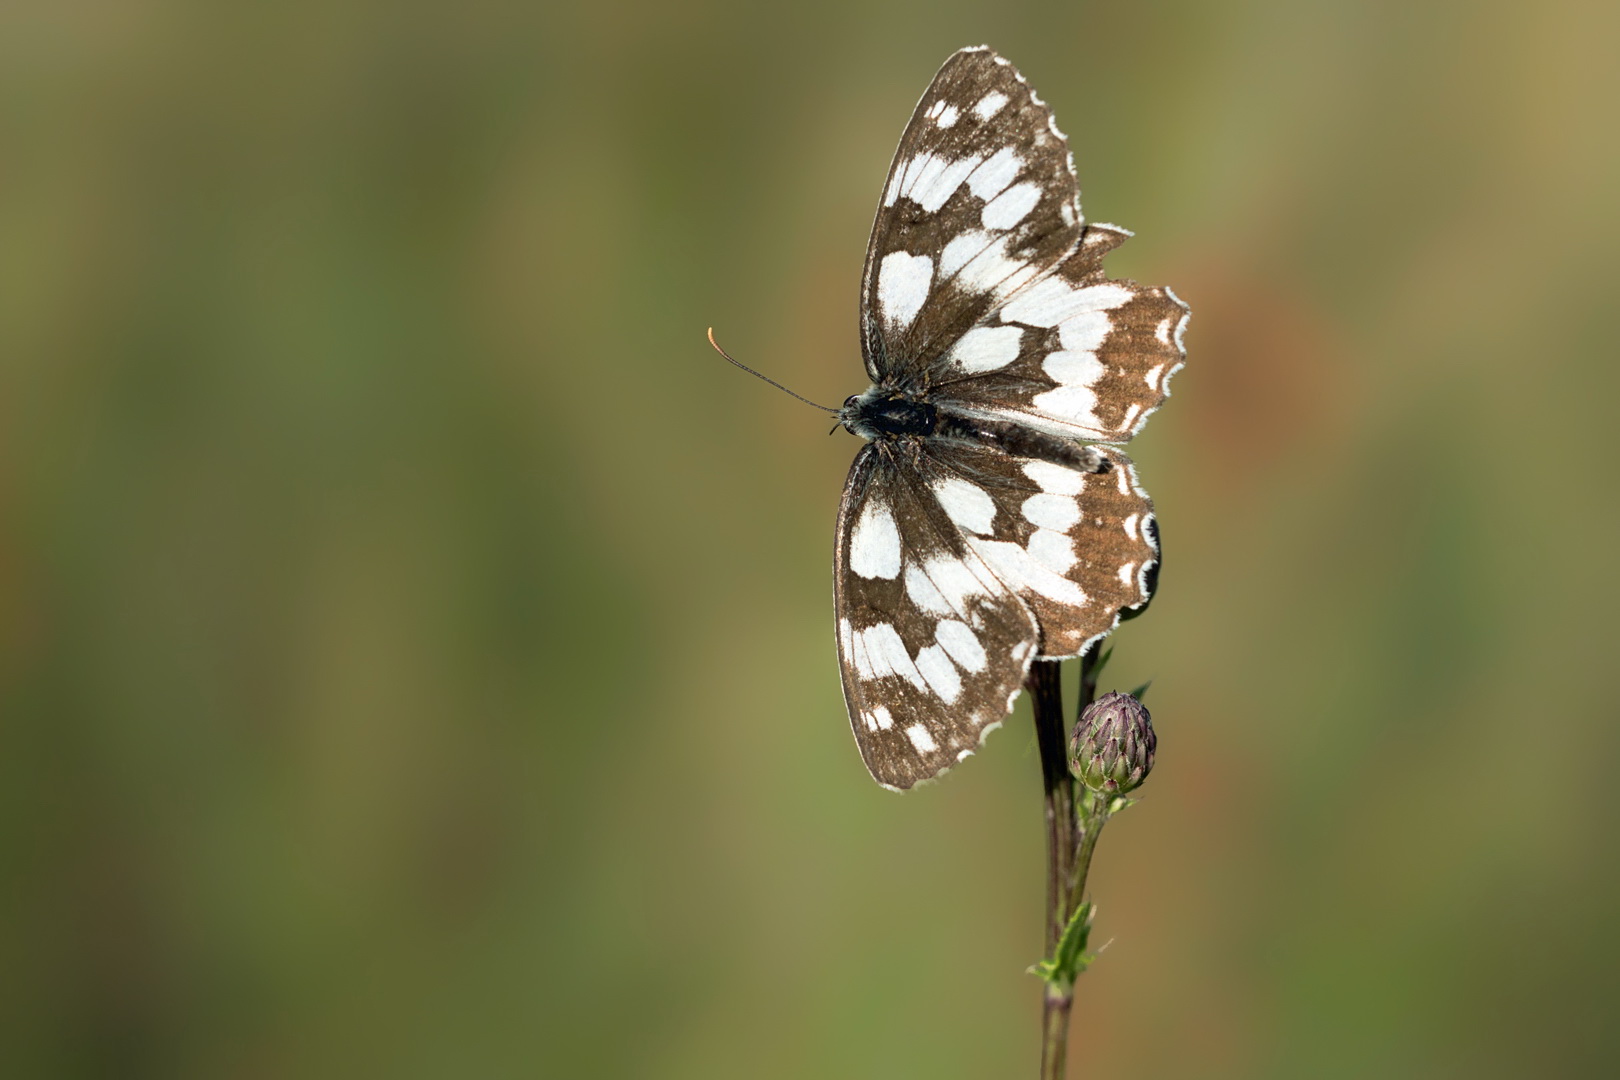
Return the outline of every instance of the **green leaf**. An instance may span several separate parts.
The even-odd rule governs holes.
[[[1029,972],[1067,992],[1071,989],[1076,978],[1090,965],[1095,956],[1084,952],[1089,936],[1094,908],[1090,902],[1081,904],[1073,914],[1060,938],[1053,956],[1031,967]]]
[[[1131,696],[1140,701],[1144,698],[1146,692],[1152,684],[1153,680],[1151,678],[1148,682],[1144,683],[1131,692]]]

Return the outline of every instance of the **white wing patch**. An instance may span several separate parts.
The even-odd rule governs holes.
[[[1085,476],[1077,470],[1057,464],[1043,461],[1026,461],[1021,467],[1026,476],[1037,484],[1043,491],[1058,494],[1076,496],[1084,489]]]
[[[1092,387],[1106,372],[1106,368],[1095,353],[1087,351],[1057,351],[1048,355],[1042,364],[1042,370],[1057,383],[1069,386]]]
[[[1001,590],[999,584],[983,570],[978,560],[942,555],[924,560],[922,572],[941,597],[946,609],[943,613],[961,614],[968,610],[968,600],[990,596]]]
[[[984,95],[974,106],[974,111],[981,120],[989,120],[1005,106],[1010,99],[1004,94],[998,91],[993,91]]]
[[[1078,560],[1073,540],[1067,533],[1044,528],[1039,528],[1030,537],[1026,545],[1031,557],[1039,564],[1059,574],[1067,574]]]
[[[916,666],[937,696],[947,704],[954,704],[961,692],[962,684],[955,665],[945,650],[938,644],[921,649],[916,659]]]
[[[1039,528],[1063,531],[1072,527],[1079,519],[1079,508],[1076,499],[1055,494],[1042,493],[1028,497],[1022,504],[1021,511],[1025,519]]]
[[[904,252],[893,252],[885,257],[880,267],[877,289],[878,302],[885,321],[897,327],[907,327],[920,311],[927,298],[932,281],[933,261],[928,255],[914,255]]]
[[[1033,406],[1038,410],[1079,426],[1095,429],[1102,425],[1095,412],[1097,397],[1091,388],[1084,386],[1060,386],[1055,389],[1043,392],[1030,399]]]
[[[984,230],[970,230],[952,238],[941,251],[941,280],[953,277],[966,290],[1004,296],[1019,288],[1039,272],[1039,266],[1007,256],[1008,235],[996,236]]]
[[[943,99],[938,99],[929,109],[925,115],[935,123],[940,129],[947,129],[953,126],[960,117],[960,110],[954,105],[949,103]]]
[[[926,690],[926,684],[894,626],[886,621],[853,633],[853,650],[860,676],[869,680],[893,675],[904,678],[919,690]]]
[[[938,212],[965,182],[973,195],[989,203],[1004,191],[1026,167],[1024,161],[1012,147],[1004,146],[989,156],[971,154],[955,158],[927,152],[916,155],[897,168],[885,192],[884,206],[894,206],[901,197],[909,198],[930,214]],[[1020,192],[991,216],[996,218],[1010,217],[1010,224],[1003,226],[992,226],[988,217],[985,221],[987,227],[1009,228],[1029,212],[1038,201],[1041,190],[1034,184],[1021,184],[1012,190]],[[938,121],[943,128],[951,125],[943,122],[947,115],[956,116],[955,109],[947,105],[941,112]],[[1033,195],[1023,193],[1024,188],[1029,188]],[[1029,205],[1019,207],[1026,198]]]
[[[1016,226],[1039,202],[1041,190],[1037,185],[1030,183],[1019,183],[1008,188],[985,205],[981,213],[981,220],[986,229],[1007,230]]]
[[[947,618],[935,626],[935,643],[922,647],[914,658],[891,622],[880,622],[861,630],[855,630],[847,619],[840,621],[840,638],[860,678],[866,681],[898,676],[920,691],[928,692],[947,705],[956,703],[963,691],[962,673],[977,674],[988,670],[989,659],[977,634],[966,622]],[[867,727],[872,730],[885,730],[892,726],[892,716],[885,707],[880,706],[862,714]],[[931,580],[924,575],[914,579],[908,567],[907,582]],[[943,601],[943,595],[935,586],[935,594]]]
[[[954,524],[963,529],[983,535],[990,534],[995,514],[995,503],[987,493],[969,481],[956,477],[946,477],[933,482],[932,486],[937,499]]]
[[[869,498],[851,533],[849,559],[850,570],[868,579],[893,579],[899,574],[901,565],[901,544],[898,529],[891,511],[878,497]]]
[[[1016,326],[975,327],[962,336],[951,349],[949,358],[961,370],[968,373],[980,373],[1004,368],[1019,357],[1023,329]]]
[[[993,578],[988,578],[976,560],[964,560],[948,555],[939,555],[919,562],[908,560],[904,574],[904,585],[907,598],[925,613],[936,616],[971,617],[969,601],[992,595],[1000,589]]]
[[[942,615],[953,614],[955,610],[937,585],[920,565],[911,562],[906,568],[904,582],[907,598],[921,610],[934,615]]]
[[[908,182],[902,186],[901,193],[910,197],[929,213],[938,212],[980,163],[981,158],[973,157],[951,159],[934,155],[925,155],[914,161],[912,169],[908,170]]]
[[[1057,327],[1071,319],[1111,310],[1131,299],[1133,292],[1129,289],[1115,284],[1103,284],[1073,288],[1055,274],[1035,284],[1013,299],[1001,309],[1000,316],[1003,322],[1017,322],[1036,327]]]
[[[1060,340],[1065,350],[1080,352],[1095,352],[1103,343],[1113,329],[1113,322],[1105,310],[1094,310],[1076,313],[1059,324]]]
[[[920,724],[910,726],[906,730],[907,736],[919,753],[926,754],[932,753],[939,748],[927,728]]]
[[[936,639],[942,647],[958,665],[968,672],[977,673],[986,670],[988,660],[985,651],[976,634],[964,623],[954,620],[943,620],[936,628]]]
[[[1007,541],[989,541],[974,538],[969,540],[970,546],[986,561],[1001,580],[1016,592],[1033,592],[1053,601],[1078,607],[1087,603],[1087,597],[1079,586],[1034,558],[1030,551],[1016,543]]]
[[[1024,161],[1011,146],[1004,146],[973,169],[967,181],[972,194],[985,201],[991,200],[1013,182],[1024,168]]]

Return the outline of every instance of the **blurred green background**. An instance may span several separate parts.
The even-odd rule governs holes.
[[[1620,1071],[1616,679],[1615,289],[1620,251],[1620,9],[1607,2],[868,3],[210,3],[79,0],[0,7],[0,985],[0,1073],[21,1077],[1010,1077],[1035,1072],[1042,889],[1040,794],[1026,707],[946,782],[897,798],[866,778],[842,714],[829,603],[832,517],[855,442],[797,403],[722,365],[702,333],[814,399],[863,390],[854,320],[859,261],[888,160],[914,100],[952,49],[988,41],[1025,70],[1073,139],[1089,217],[1135,228],[1112,272],[1174,286],[1195,310],[1175,397],[1133,448],[1159,507],[1169,558],[1155,610],[1120,633],[1111,686],[1152,685],[1161,756],[1143,803],[1109,829],[1092,879],[1104,956],[1079,986],[1076,1077],[1610,1077]]]

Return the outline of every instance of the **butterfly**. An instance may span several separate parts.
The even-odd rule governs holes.
[[[1105,277],[1102,258],[1132,234],[1116,226],[1084,222],[1071,152],[1049,109],[1010,63],[985,46],[954,53],[934,77],[904,131],[887,178],[867,251],[861,289],[859,336],[871,387],[836,410],[840,425],[865,440],[843,489],[836,531],[835,588],[838,652],[848,714],[864,763],[881,786],[902,790],[936,776],[973,752],[1010,711],[1032,663],[1076,656],[1151,601],[1160,560],[1157,521],[1131,461],[1120,450],[1168,395],[1169,377],[1183,365],[1188,307],[1170,290]]]

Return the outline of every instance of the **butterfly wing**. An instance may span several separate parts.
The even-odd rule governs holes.
[[[1039,627],[1038,656],[1051,659],[1078,656],[1088,644],[1115,628],[1120,618],[1145,608],[1156,585],[1160,557],[1157,528],[1150,499],[1138,484],[1133,463],[1117,449],[1098,447],[1111,466],[1106,472],[1090,473],[980,445],[938,442],[929,448],[928,493],[957,529],[960,542],[1029,608]]]
[[[1009,62],[985,47],[960,50],[943,64],[911,117],[892,162],[870,240],[863,276],[861,315],[863,352],[872,381],[914,389],[943,351],[1021,286],[1053,268],[1071,253],[1082,231],[1078,187],[1067,143],[1048,109]]]
[[[932,403],[965,414],[1018,422],[1050,433],[1089,441],[1122,442],[1132,438],[1168,395],[1170,378],[1185,362],[1183,336],[1190,311],[1170,289],[1108,279],[1102,267],[1103,256],[1130,235],[1115,226],[1087,225],[1077,246],[1058,266],[1027,283],[956,341],[927,376]]]
[[[861,306],[863,352],[871,378],[966,413],[1010,419],[1068,437],[1113,442],[1129,440],[1168,394],[1169,379],[1185,360],[1182,338],[1189,310],[1170,290],[1106,279],[1101,258],[1131,234],[1115,226],[1084,224],[1070,148],[1047,107],[1010,63],[985,47],[958,51],[942,66],[912,115],[891,166],[866,256]]]
[[[944,479],[947,472],[919,444],[869,443],[858,455],[846,484],[837,527],[835,580],[839,656],[846,703],[856,739],[868,769],[880,784],[900,790],[935,776],[975,750],[986,732],[1001,722],[1010,710],[1037,649],[1038,629],[1032,612],[975,551],[932,492],[931,481]]]

